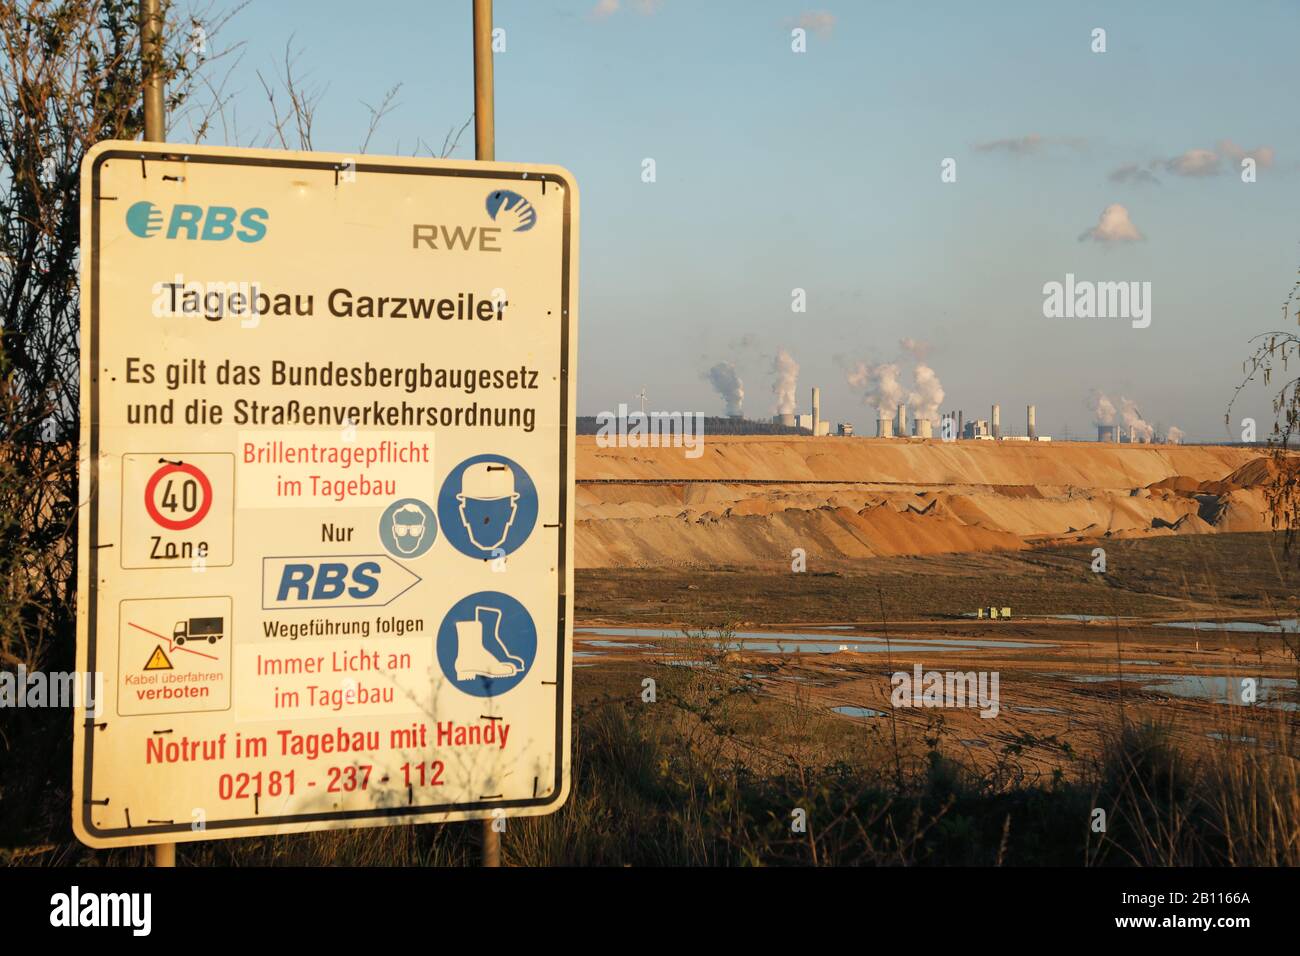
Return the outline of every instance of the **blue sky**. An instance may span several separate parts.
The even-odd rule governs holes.
[[[1223,439],[1223,415],[1253,335],[1279,326],[1280,304],[1300,264],[1300,129],[1295,120],[1294,43],[1300,35],[1300,3],[841,2],[808,5],[760,0],[581,0],[496,0],[496,24],[506,30],[506,51],[495,56],[497,157],[568,166],[582,190],[579,414],[633,404],[643,383],[653,408],[721,413],[722,403],[702,375],[715,361],[735,361],[746,386],[745,414],[764,417],[773,411],[771,356],[784,346],[799,364],[800,412],[812,384],[821,386],[823,415],[870,431],[875,415],[848,380],[849,369],[899,359],[902,337],[926,341],[949,407],[983,418],[998,400],[1005,424],[1022,428],[1025,403],[1036,403],[1040,432],[1090,431],[1089,390],[1134,400],[1147,421],[1182,427],[1192,439]],[[471,114],[470,2],[251,0],[221,38],[247,42],[231,80],[243,143],[264,137],[268,112],[254,71],[274,73],[292,34],[309,82],[323,89],[314,148],[356,151],[368,122],[365,106],[399,81],[403,86],[369,151],[411,153],[419,138],[435,147]],[[1042,287],[1069,272],[1084,280],[1152,282],[1152,325],[1136,330],[1124,319],[1045,319]],[[1113,203],[1124,207],[1141,241],[1079,241]],[[1251,388],[1237,413],[1271,421],[1268,393]],[[1134,163],[1159,183],[1116,182],[1109,175]],[[1258,157],[1258,182],[1240,182],[1240,152]],[[807,53],[791,52],[791,28],[808,24]],[[807,290],[807,313],[791,313],[793,288]],[[940,182],[940,162],[956,159],[957,182]],[[1090,51],[1095,27],[1106,29],[1107,52]],[[640,179],[646,157],[656,160],[657,182]],[[1218,175],[1189,175],[1217,157]],[[455,156],[472,157],[472,128]]]

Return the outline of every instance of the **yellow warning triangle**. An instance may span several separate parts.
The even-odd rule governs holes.
[[[144,668],[145,671],[167,669],[173,669],[173,666],[159,644],[155,648]]]

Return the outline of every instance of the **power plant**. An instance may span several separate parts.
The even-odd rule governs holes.
[[[875,438],[884,439],[910,439],[958,441],[1052,442],[1052,437],[1039,434],[1035,403],[1025,404],[1024,433],[1013,433],[1002,426],[1001,403],[991,403],[989,419],[967,418],[964,409],[957,408],[936,412],[933,406],[924,406],[925,412],[908,420],[908,403],[900,401],[891,408],[876,406]],[[1179,440],[1182,436],[1178,429],[1170,428],[1168,436],[1141,419],[1134,403],[1124,399],[1121,408],[1112,405],[1102,397],[1103,402],[1096,410],[1097,441],[1116,444],[1139,444]],[[771,422],[789,428],[797,428],[815,436],[854,437],[854,424],[847,422],[833,423],[822,418],[821,389],[813,386],[810,391],[810,414],[787,412],[772,416]],[[918,397],[913,393],[910,400],[915,403]],[[936,437],[936,420],[941,430]]]
[[[1053,438],[1039,433],[1035,403],[1026,403],[1023,428],[1003,426],[1001,402],[991,402],[988,419],[967,418],[963,408],[944,409],[945,391],[938,375],[925,359],[929,344],[908,338],[898,344],[913,360],[910,383],[904,377],[907,358],[875,363],[860,361],[847,372],[847,383],[858,393],[864,406],[875,411],[875,438],[906,440],[1050,442]],[[772,391],[778,397],[771,422],[785,429],[795,429],[814,436],[854,436],[853,424],[825,421],[821,405],[821,388],[810,388],[810,414],[799,414],[796,405],[798,365],[786,349],[780,349],[772,364]],[[1135,401],[1121,395],[1115,402],[1099,389],[1091,389],[1089,403],[1099,442],[1121,444],[1180,442],[1185,437],[1181,429],[1145,422]],[[719,362],[707,375],[726,403],[728,413],[738,413],[744,390],[732,362]]]
[[[811,392],[811,414],[798,414],[791,412],[774,415],[771,420],[775,424],[786,427],[803,429],[815,436],[825,436],[830,435],[830,421],[822,421],[820,407],[820,387],[812,387]],[[852,434],[852,426],[848,425],[848,434]],[[842,425],[838,434],[845,434]]]
[[[990,419],[967,419],[963,409],[955,409],[941,414],[941,436],[944,441],[965,440],[1032,441],[1051,441],[1051,437],[1038,435],[1036,420],[1036,405],[1026,405],[1026,433],[1022,435],[1004,434],[1001,422],[1001,404],[993,403],[990,410]],[[899,402],[895,407],[892,415],[884,409],[877,409],[875,438],[906,438],[933,439],[935,424],[932,418],[913,418],[909,424],[906,403]],[[788,414],[773,416],[773,422],[787,426],[796,426],[815,435],[831,435],[831,423],[821,419],[820,388],[813,388],[811,392],[812,402],[812,415],[800,415]],[[850,437],[855,434],[852,423],[841,422],[836,426],[835,434],[841,437]],[[1108,441],[1116,440],[1117,430],[1113,426],[1106,432]]]

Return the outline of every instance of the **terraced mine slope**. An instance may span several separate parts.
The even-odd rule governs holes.
[[[600,448],[593,437],[578,437],[577,567],[788,565],[795,547],[822,561],[847,561],[863,557],[1022,549],[1041,545],[1102,539],[1270,530],[1264,490],[1275,469],[1259,448],[1051,442],[1044,443],[747,436],[709,438],[699,458],[688,458],[681,448]]]

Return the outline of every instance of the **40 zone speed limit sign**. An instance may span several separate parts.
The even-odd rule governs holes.
[[[212,500],[212,486],[204,472],[192,463],[176,462],[165,462],[150,478],[145,490],[145,506],[151,518],[162,528],[173,531],[189,530],[201,522],[211,508]]]
[[[73,827],[88,845],[111,846],[551,812],[564,802],[569,782],[578,194],[567,171],[547,166],[378,158],[121,142],[96,145],[83,166],[82,434],[78,657],[81,670],[103,674],[102,698],[76,716]]]

